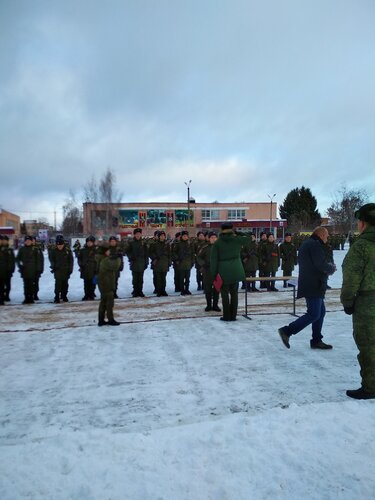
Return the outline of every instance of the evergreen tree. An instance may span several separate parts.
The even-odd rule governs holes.
[[[312,228],[315,226],[320,224],[321,220],[321,216],[317,208],[317,200],[312,194],[310,189],[303,186],[300,188],[295,188],[288,193],[282,205],[280,205],[279,210],[281,218],[287,219],[288,227],[293,230],[299,231],[303,228]]]

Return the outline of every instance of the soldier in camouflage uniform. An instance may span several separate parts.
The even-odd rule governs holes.
[[[199,252],[203,245],[207,245],[206,244],[205,234],[201,231],[198,231],[196,241],[195,239],[194,245],[195,263],[196,273],[197,289],[198,291],[202,290],[203,277],[201,271],[200,272],[200,267],[197,261],[197,256]]]
[[[121,262],[120,266],[117,272],[116,279],[116,285],[114,293],[114,298],[117,299],[118,297],[117,291],[118,289],[118,283],[120,276],[120,275],[124,268],[124,259],[123,257],[124,255],[121,248],[120,247],[119,242],[116,236],[112,235],[109,239],[109,244],[111,257],[119,257]]]
[[[210,268],[211,251],[214,243],[217,241],[217,234],[214,232],[209,232],[209,242],[204,244],[200,249],[196,258],[198,264],[203,277],[203,281],[204,289],[206,300],[207,305],[205,309],[206,312],[213,310],[214,311],[220,312],[221,310],[218,305],[219,293],[213,285],[214,278],[211,273]]]
[[[150,248],[150,258],[152,263],[152,267],[154,275],[155,288],[155,292],[158,297],[164,296],[168,296],[168,293],[166,291],[166,278],[169,268],[171,264],[171,247],[166,241],[166,235],[164,231],[159,231],[158,237],[158,241],[155,241]]]
[[[39,291],[39,282],[42,272],[43,274],[44,268],[44,256],[40,243],[39,244],[34,236],[32,238],[32,243],[37,252],[38,256],[38,267],[39,271],[35,278],[34,287],[34,301],[38,301],[39,299],[38,295]]]
[[[375,203],[368,203],[355,212],[355,216],[358,220],[359,238],[352,245],[343,262],[342,268],[343,272],[343,281],[341,293],[341,299],[345,313],[353,316],[353,336],[359,351],[358,358],[362,383],[359,389],[346,391],[347,396],[357,399],[375,399],[375,393]]]
[[[143,284],[144,272],[148,265],[148,249],[146,241],[142,239],[142,228],[136,228],[133,232],[133,240],[130,241],[127,251],[130,267],[132,274],[132,282],[133,286],[132,297],[145,297],[143,290]]]
[[[77,239],[74,244],[73,247],[73,252],[77,259],[78,259],[81,248],[81,244],[79,240]],[[86,242],[87,244],[87,240],[86,238]]]
[[[192,295],[189,289],[191,268],[193,267],[194,263],[194,251],[193,244],[189,240],[189,232],[185,230],[181,232],[181,240],[174,246],[173,253],[173,261],[176,266],[178,274],[179,289],[181,290],[181,295]]]
[[[0,303],[6,301],[10,301],[11,279],[13,275],[15,268],[15,257],[13,249],[9,247],[9,238],[6,234],[1,237],[0,235],[0,251],[2,252],[2,256],[0,259],[0,281],[4,280],[0,287]],[[2,290],[4,290],[4,295],[2,295]]]
[[[102,253],[97,255],[98,269],[98,284],[101,296],[98,313],[98,326],[102,326],[106,325],[113,326],[118,326],[120,323],[115,320],[113,315],[114,301],[114,295],[116,288],[116,283],[117,277],[121,264],[121,256],[117,253],[113,253],[111,256],[111,250],[108,242],[103,242],[101,249]],[[107,314],[107,321],[105,321],[105,317]]]
[[[283,276],[291,276],[293,272],[295,265],[297,265],[297,251],[295,245],[291,241],[292,237],[291,233],[285,233],[284,242],[279,245],[280,257],[282,261],[282,266]],[[283,287],[286,289],[288,285],[286,281],[284,281]]]
[[[95,287],[96,289],[95,279],[97,272],[97,264],[96,257],[97,249],[95,245],[96,240],[94,236],[90,236],[86,238],[86,243],[83,248],[78,251],[77,258],[80,271],[80,276],[84,282],[84,295],[82,300],[85,301],[95,300]]]
[[[39,266],[38,252],[33,245],[31,236],[26,236],[24,240],[24,246],[19,249],[16,259],[16,262],[24,284],[24,298],[23,304],[29,304],[34,303],[34,290],[35,280],[40,271]]]
[[[259,265],[259,261],[258,246],[256,241],[256,237],[253,232],[251,235],[251,241],[243,246],[241,249],[241,258],[245,273],[246,277],[256,277],[256,273],[258,269]],[[245,281],[245,286],[248,291],[255,292],[260,292],[256,287],[256,283],[254,282],[250,283]]]
[[[56,238],[56,248],[50,251],[50,263],[51,271],[54,275],[55,279],[55,286],[54,290],[55,294],[54,303],[59,303],[61,298],[64,302],[68,302],[68,296],[67,298],[69,283],[69,278],[73,271],[73,265],[74,261],[72,251],[65,242],[62,235],[58,235]]]

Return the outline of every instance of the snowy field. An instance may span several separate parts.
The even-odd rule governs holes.
[[[145,276],[145,299],[132,299],[130,271],[127,266],[121,277],[114,315],[122,324],[117,327],[96,327],[98,302],[81,302],[83,288],[76,266],[71,280],[68,304],[53,304],[53,277],[47,263],[40,285],[40,304],[23,306],[22,282],[17,272],[14,278],[10,304],[0,308],[0,392],[0,499],[148,500],[335,499],[362,500],[375,498],[375,401],[354,401],[346,397],[345,390],[360,387],[357,351],[351,334],[351,318],[345,315],[339,302],[342,260],[345,252],[335,251],[338,272],[329,280],[333,289],[327,292],[327,312],[323,338],[335,348],[331,351],[310,350],[308,330],[292,338],[290,351],[284,348],[276,330],[291,321],[292,293],[290,289],[276,293],[249,294],[251,321],[239,315],[237,322],[227,323],[219,321],[219,313],[204,313],[204,295],[196,290],[195,273],[191,273],[193,296],[181,297],[173,292],[171,271],[168,276],[168,298],[152,297],[152,277],[149,269]],[[244,313],[244,292],[240,296],[240,313]],[[297,312],[304,311],[303,301],[299,301]]]

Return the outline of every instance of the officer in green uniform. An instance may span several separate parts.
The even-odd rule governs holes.
[[[253,232],[251,235],[251,241],[243,246],[241,250],[241,258],[245,273],[246,277],[256,277],[256,273],[259,267],[259,259],[258,246],[256,240],[256,236]],[[253,292],[260,292],[256,287],[256,283],[252,282],[250,287],[250,283],[244,282],[244,288],[246,287],[248,291]]]
[[[163,231],[159,231],[158,240],[154,242],[150,249],[150,258],[152,263],[152,267],[154,274],[155,292],[158,297],[164,296],[168,296],[168,293],[166,291],[166,277],[170,267],[171,263],[171,247],[166,241],[166,233]]]
[[[197,256],[202,246],[206,244],[205,234],[201,231],[198,231],[196,239],[194,243],[195,265],[196,271],[196,275],[197,289],[198,291],[202,290],[203,278],[202,274],[200,270],[200,267],[197,261]]]
[[[97,266],[96,255],[97,249],[95,245],[96,238],[91,235],[86,238],[86,243],[83,248],[79,249],[77,254],[77,258],[80,271],[80,276],[84,283],[84,295],[82,300],[85,301],[95,300],[95,290],[96,286],[95,281],[95,277],[97,273]]]
[[[111,255],[110,245],[105,241],[101,246],[102,255],[98,255],[97,262],[98,260],[98,285],[101,296],[98,313],[98,326],[102,326],[106,325],[113,326],[118,326],[120,323],[115,320],[113,315],[114,301],[114,295],[116,288],[116,280],[121,264],[121,257],[117,254]],[[105,317],[107,314],[107,321],[105,321]]]
[[[136,228],[133,232],[133,239],[129,243],[127,251],[127,256],[129,260],[130,267],[132,274],[132,284],[133,286],[132,297],[145,297],[143,290],[143,284],[144,272],[148,265],[148,250],[147,243],[142,238],[142,228]]]
[[[239,282],[245,280],[245,274],[240,256],[241,247],[251,241],[250,237],[243,236],[238,233],[234,234],[232,223],[224,223],[221,227],[221,231],[218,239],[214,245],[211,251],[210,269],[212,276],[216,277],[219,274],[223,282],[221,289],[221,294],[223,310],[223,315],[220,319],[224,321],[236,321],[238,305],[238,292]]]
[[[265,277],[265,264],[263,260],[262,259],[262,251],[263,245],[267,244],[267,235],[265,232],[261,232],[260,237],[259,243],[258,243],[259,271],[259,277]],[[265,281],[261,281],[260,284],[260,288],[262,289],[267,288],[267,284]]]
[[[16,262],[24,284],[24,299],[23,304],[29,304],[34,303],[34,286],[36,277],[40,271],[38,266],[39,264],[38,253],[32,243],[32,236],[27,235],[24,240],[24,246],[19,249],[16,259]]]
[[[65,242],[63,235],[57,235],[56,240],[56,248],[50,251],[50,263],[51,271],[54,275],[55,279],[55,288],[54,290],[55,294],[54,303],[59,303],[61,298],[64,302],[68,302],[68,296],[67,298],[69,283],[69,278],[73,271],[73,263],[74,261],[72,251]]]
[[[197,263],[199,267],[203,277],[203,283],[206,300],[207,305],[205,309],[206,312],[213,310],[214,311],[220,312],[221,310],[218,305],[219,293],[213,285],[214,278],[210,271],[211,251],[215,242],[217,241],[217,234],[214,232],[209,232],[209,242],[204,244],[200,249],[196,258]]]
[[[285,233],[284,242],[279,245],[280,257],[282,261],[282,266],[283,276],[291,276],[293,272],[295,265],[297,265],[297,251],[295,245],[291,242],[292,238],[292,233]],[[288,285],[286,281],[284,281],[284,288],[287,288]]]
[[[359,389],[346,391],[347,396],[357,399],[375,399],[375,393],[375,203],[368,203],[355,212],[355,216],[358,220],[359,238],[353,243],[342,264],[343,276],[343,282],[341,292],[341,303],[343,304],[345,313],[353,316],[353,336],[359,351],[358,358],[362,383]]]

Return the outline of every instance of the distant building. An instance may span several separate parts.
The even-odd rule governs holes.
[[[22,226],[23,224],[23,233],[26,235],[32,235],[40,239],[48,239],[48,237],[54,231],[52,226],[45,222],[34,220],[24,220]]]
[[[20,234],[20,228],[21,226],[20,217],[17,215],[7,211],[0,208],[0,234],[6,234],[13,238],[18,238]]]
[[[273,234],[279,237],[283,237],[286,226],[286,220],[277,218],[277,204],[268,202],[254,203],[250,202],[236,203],[196,203],[194,199],[190,199],[189,206],[187,202],[164,203],[160,202],[117,203],[113,204],[103,203],[92,203],[88,202],[83,204],[83,222],[84,234],[91,234],[100,237],[116,234],[123,237],[133,233],[134,228],[140,227],[145,236],[152,236],[155,230],[163,230],[172,237],[178,230],[187,229],[193,235],[199,230],[219,230],[222,223],[226,221],[232,222],[235,227],[247,231],[254,231],[258,237],[260,232],[269,231],[271,226]]]

